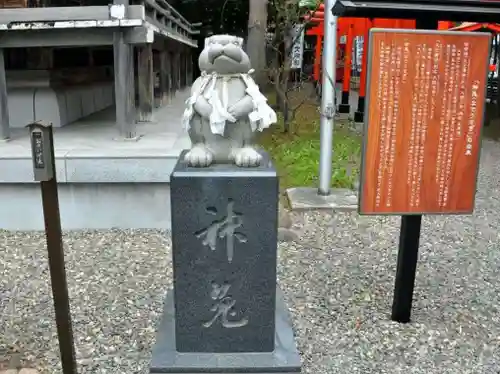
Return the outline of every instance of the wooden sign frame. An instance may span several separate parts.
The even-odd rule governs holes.
[[[370,30],[367,67],[365,113],[359,191],[358,213],[364,215],[472,214],[474,208],[481,149],[491,46],[491,35],[481,32],[393,29],[374,28]],[[408,73],[398,85],[398,92],[392,91],[392,107],[380,107],[381,97],[380,92],[382,64],[374,69],[374,65],[380,61],[380,46],[373,44],[385,39],[386,43],[395,43],[398,48],[402,45],[409,50]],[[468,46],[460,51],[460,55],[467,53],[467,59],[460,60],[452,70],[443,59],[450,56],[448,46],[468,42]],[[443,101],[447,102],[446,137],[442,136],[445,132],[442,117],[435,112],[444,106]],[[411,49],[418,50],[421,55],[422,69],[416,68]],[[484,76],[482,72],[482,62],[474,52],[482,52],[487,43],[488,55],[484,62]],[[472,88],[457,89],[448,83],[460,76],[464,87]],[[417,90],[414,81],[420,79],[420,87],[425,77],[430,75],[423,90]],[[385,90],[395,76],[387,70]],[[457,117],[457,102],[462,94],[460,117]],[[430,57],[436,46],[440,46],[438,57]],[[431,96],[428,83],[437,76],[437,84],[432,81],[433,89]],[[467,61],[467,75],[458,73]],[[380,139],[389,127],[392,134]],[[412,105],[417,91],[419,105]],[[476,99],[474,109],[470,99],[474,93]],[[447,82],[442,77],[445,70],[449,73]],[[399,104],[400,98],[409,105],[405,106]],[[430,95],[432,99],[432,110],[428,104]],[[397,77],[404,77],[400,69]],[[383,113],[387,114],[381,126]],[[448,99],[443,94],[446,89],[448,93]],[[419,117],[411,112],[420,112]],[[378,75],[372,79],[375,70]],[[415,131],[417,121],[420,127]],[[387,169],[391,170],[389,180]],[[403,89],[410,87],[412,92]],[[422,54],[425,49],[427,58]],[[389,147],[393,152],[389,155]]]

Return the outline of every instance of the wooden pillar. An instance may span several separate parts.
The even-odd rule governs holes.
[[[0,122],[0,140],[6,140],[10,138],[10,128],[8,106],[8,97],[6,79],[5,66],[4,53],[4,49],[0,49]]]
[[[187,48],[183,54],[182,64],[183,74],[183,81],[184,87],[185,89],[188,85],[188,71],[187,67],[188,53]]]
[[[116,31],[114,35],[113,47],[114,51],[114,76],[115,94],[116,122],[120,136],[126,139],[134,139],[137,137],[136,130],[135,102],[135,94],[134,90],[135,86],[134,71],[134,60],[133,47],[125,42],[124,33],[120,31]]]
[[[179,52],[178,57],[178,62],[179,80],[179,88],[181,91],[184,87],[184,81],[183,56],[183,52]]]
[[[170,81],[169,77],[170,73],[169,64],[169,56],[168,51],[165,49],[160,51],[159,59],[160,61],[160,71],[159,76],[160,82],[160,105],[165,105],[168,103],[168,99],[170,95]]]
[[[181,78],[182,74],[181,63],[181,53],[179,52],[177,53],[176,54],[175,63],[174,65],[176,69],[176,88],[177,90],[181,90],[182,88],[182,83],[181,85],[182,80]]]
[[[185,65],[185,83],[187,88],[190,84],[190,75],[189,70],[190,72],[189,64],[190,58],[190,56],[191,58],[189,49],[186,49],[184,65]]]
[[[175,84],[175,67],[174,69],[175,61],[175,56],[173,52],[169,51],[168,51],[167,56],[168,54],[168,69],[169,75],[168,73],[169,83],[169,97],[172,99],[175,94],[176,89]]]
[[[176,57],[174,52],[169,52],[170,59],[169,57],[170,64],[169,65],[171,85],[170,88],[170,96],[172,97],[174,96],[177,89],[176,84],[177,84],[176,77],[175,61],[175,57]]]
[[[190,70],[190,84],[191,86],[194,82],[196,78],[194,72],[195,74],[195,66],[197,65],[196,52],[195,53],[196,50],[194,48],[191,50],[189,62]]]
[[[193,84],[193,59],[192,50],[189,50],[189,51],[186,56],[186,83],[189,87],[190,86]]]
[[[138,90],[139,97],[138,120],[142,122],[150,122],[153,118],[154,96],[154,82],[153,59],[153,53],[152,44],[138,46]]]
[[[453,27],[453,22],[447,21],[439,21],[438,24],[438,30],[447,30]]]
[[[372,23],[370,19],[365,19],[365,29],[363,35],[363,45],[361,71],[360,82],[357,111],[355,113],[354,118],[355,122],[364,122],[364,111],[366,91],[366,84],[367,62],[368,56],[369,36],[369,32],[372,26]]]
[[[351,21],[347,27],[346,45],[345,50],[344,64],[343,85],[341,103],[339,106],[339,113],[348,114],[350,113],[350,106],[349,102],[350,90],[350,86],[352,63],[352,50],[354,37],[353,32],[353,25]]]
[[[181,69],[181,83],[183,90],[187,85],[187,71],[186,67],[187,55],[185,51],[181,54],[181,59],[180,63]]]
[[[167,50],[167,68],[168,76],[167,74],[168,82],[168,95],[171,101],[175,93],[174,83],[173,70],[173,65],[174,63],[173,58],[173,54],[171,53]]]
[[[160,82],[160,51],[153,49],[152,53],[153,55],[153,77],[152,82],[153,80],[154,103],[154,108],[158,108],[161,107],[162,97],[161,87]],[[154,119],[154,114],[153,117]]]

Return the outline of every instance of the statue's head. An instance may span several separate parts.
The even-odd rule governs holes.
[[[214,35],[205,39],[205,46],[199,57],[199,67],[201,71],[205,71],[208,73],[216,72],[220,74],[229,74],[248,73],[251,68],[250,59],[243,49],[243,39],[232,35]]]

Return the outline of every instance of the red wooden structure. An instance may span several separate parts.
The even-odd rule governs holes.
[[[363,36],[363,50],[359,91],[358,106],[354,118],[356,122],[362,122],[364,118],[364,111],[366,87],[367,53],[368,47],[369,31],[371,27],[384,28],[391,28],[412,29],[416,29],[416,21],[403,19],[383,19],[377,18],[373,19],[340,17],[338,21],[337,36],[338,34],[337,47],[336,80],[342,82],[342,98],[339,107],[339,113],[350,113],[350,105],[349,101],[351,74],[352,68],[352,48],[355,36]],[[313,76],[314,81],[320,82],[321,76],[321,60],[324,32],[324,4],[321,4],[317,10],[310,16],[304,18],[313,25],[306,32],[306,34],[316,36],[315,57],[314,61]],[[439,29],[449,29],[454,26],[454,22],[442,21],[439,24]],[[341,39],[345,39],[345,43],[341,43]]]
[[[500,33],[500,24],[496,23],[481,23],[469,22],[465,22],[455,27],[450,27],[450,30],[457,31],[475,31],[486,30],[496,34]]]

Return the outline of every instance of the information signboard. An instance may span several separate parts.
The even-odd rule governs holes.
[[[361,173],[359,213],[364,214],[468,214],[473,212],[481,142],[481,134],[484,112],[491,37],[487,33],[417,30],[372,29],[370,33],[364,139]]]

